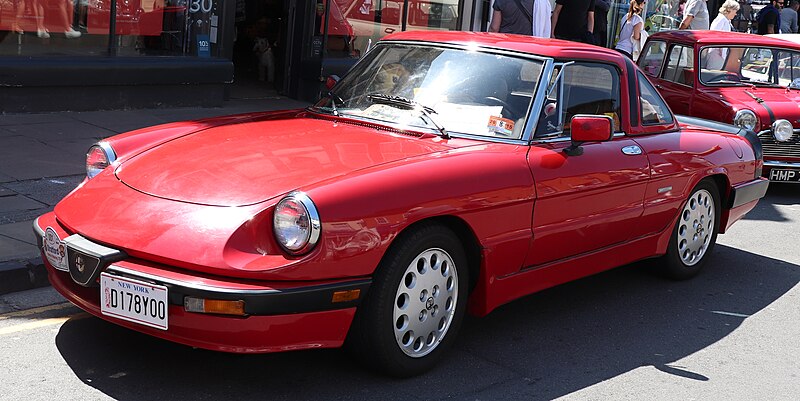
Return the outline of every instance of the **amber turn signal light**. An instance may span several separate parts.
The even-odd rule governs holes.
[[[184,300],[184,306],[186,311],[199,313],[222,314],[244,316],[244,301],[240,300],[230,301],[232,300],[219,300],[205,299],[190,297],[186,297]]]
[[[358,299],[360,295],[360,289],[353,289],[355,290],[338,291],[334,292],[332,298],[331,302],[334,303],[344,302],[351,301]]]

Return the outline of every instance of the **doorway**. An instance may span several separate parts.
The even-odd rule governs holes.
[[[287,0],[236,0],[235,25],[235,37],[232,54],[232,60],[234,64],[234,82],[231,92],[231,98],[255,98],[275,96],[284,93],[285,81],[284,67],[286,58],[285,34],[287,29],[285,12]]]

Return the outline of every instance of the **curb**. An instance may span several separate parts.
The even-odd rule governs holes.
[[[40,257],[25,260],[0,262],[0,295],[48,286],[50,285],[44,265]]]

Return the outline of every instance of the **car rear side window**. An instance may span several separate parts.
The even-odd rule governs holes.
[[[650,41],[638,61],[639,67],[648,75],[656,77],[660,75],[666,51],[666,43],[662,41]]]
[[[641,103],[641,120],[643,125],[669,124],[673,123],[673,118],[667,106],[663,100],[658,94],[645,75],[640,72],[637,73],[639,82],[639,88]]]
[[[693,86],[694,82],[694,74],[693,49],[688,46],[677,45],[672,47],[666,62],[666,67],[664,72],[663,79],[684,85]]]

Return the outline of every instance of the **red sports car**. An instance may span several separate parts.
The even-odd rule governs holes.
[[[772,37],[739,33],[712,31],[669,31],[651,35],[638,61],[639,66],[645,72],[674,112],[737,125],[756,132],[762,143],[764,156],[764,176],[779,182],[800,182],[800,79],[800,44]]]
[[[367,363],[396,376],[414,375],[431,367],[452,344],[466,311],[483,316],[504,303],[558,284],[643,259],[655,258],[664,273],[678,279],[694,276],[709,260],[717,237],[755,206],[766,190],[759,143],[750,131],[697,119],[679,122],[638,67],[617,52],[577,43],[511,35],[457,32],[406,32],[384,38],[316,104],[304,110],[258,113],[162,125],[111,137],[88,150],[86,181],[35,223],[52,285],[72,302],[100,318],[154,336],[195,347],[244,353],[348,346]]]

